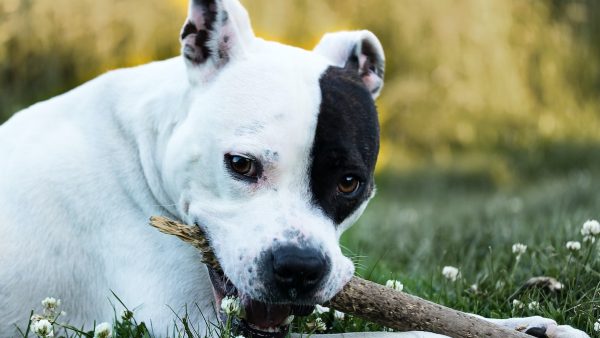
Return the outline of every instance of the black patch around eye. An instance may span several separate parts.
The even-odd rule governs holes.
[[[312,162],[310,166],[310,185],[313,202],[321,208],[336,224],[340,224],[370,196],[374,185],[373,180],[373,174],[379,148],[379,128],[377,112],[371,95],[356,72],[349,68],[329,67],[320,79],[322,98],[311,154]],[[339,193],[337,187],[340,177],[350,174],[362,177],[362,186],[356,195],[350,198]]]

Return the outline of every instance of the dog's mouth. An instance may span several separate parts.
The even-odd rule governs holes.
[[[216,306],[221,321],[225,323],[230,319],[231,329],[235,334],[240,334],[246,337],[265,338],[281,338],[286,336],[293,316],[306,316],[313,312],[314,305],[280,304],[273,304],[262,302],[252,299],[248,295],[240,294],[237,289],[222,272],[213,269],[209,267],[209,273],[213,288]],[[236,297],[239,301],[243,315],[238,317],[225,314],[221,309],[222,300],[226,297]]]

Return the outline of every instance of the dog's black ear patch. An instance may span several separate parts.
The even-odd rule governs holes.
[[[222,34],[223,28],[228,23],[228,14],[223,7],[221,0],[191,0],[188,18],[182,29],[180,36],[183,56],[193,64],[200,64],[206,61],[212,57],[223,60],[228,56],[226,52],[230,37]]]
[[[314,203],[320,207],[336,224],[340,224],[370,196],[374,187],[373,175],[379,148],[379,128],[377,112],[371,93],[364,85],[360,76],[352,66],[343,68],[331,66],[327,69],[320,79],[320,85],[322,98],[311,155],[312,162],[310,166],[310,186]],[[347,174],[360,178],[361,185],[355,194],[350,196],[340,193],[337,188],[338,184]]]

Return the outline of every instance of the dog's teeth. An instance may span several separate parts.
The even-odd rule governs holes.
[[[282,326],[288,325],[291,324],[291,323],[295,317],[293,316],[295,315],[291,315],[287,317],[282,324]]]
[[[250,323],[248,323],[249,327],[255,330],[260,331],[271,333],[277,333],[281,331],[282,330],[278,327],[276,327],[262,328]]]

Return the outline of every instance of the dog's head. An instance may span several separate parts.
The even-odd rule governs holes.
[[[369,31],[341,32],[326,35],[312,52],[258,39],[253,35],[246,12],[236,0],[191,0],[189,14],[181,34],[182,48],[191,87],[186,117],[176,127],[165,151],[163,178],[182,220],[204,227],[224,271],[224,277],[211,271],[217,302],[226,294],[236,293],[248,307],[247,320],[256,328],[267,329],[280,326],[289,314],[301,312],[300,307],[325,302],[336,294],[353,275],[353,266],[350,260],[342,255],[338,242],[341,234],[360,216],[374,192],[373,174],[379,147],[379,128],[374,100],[383,86],[384,54],[378,39]]]

